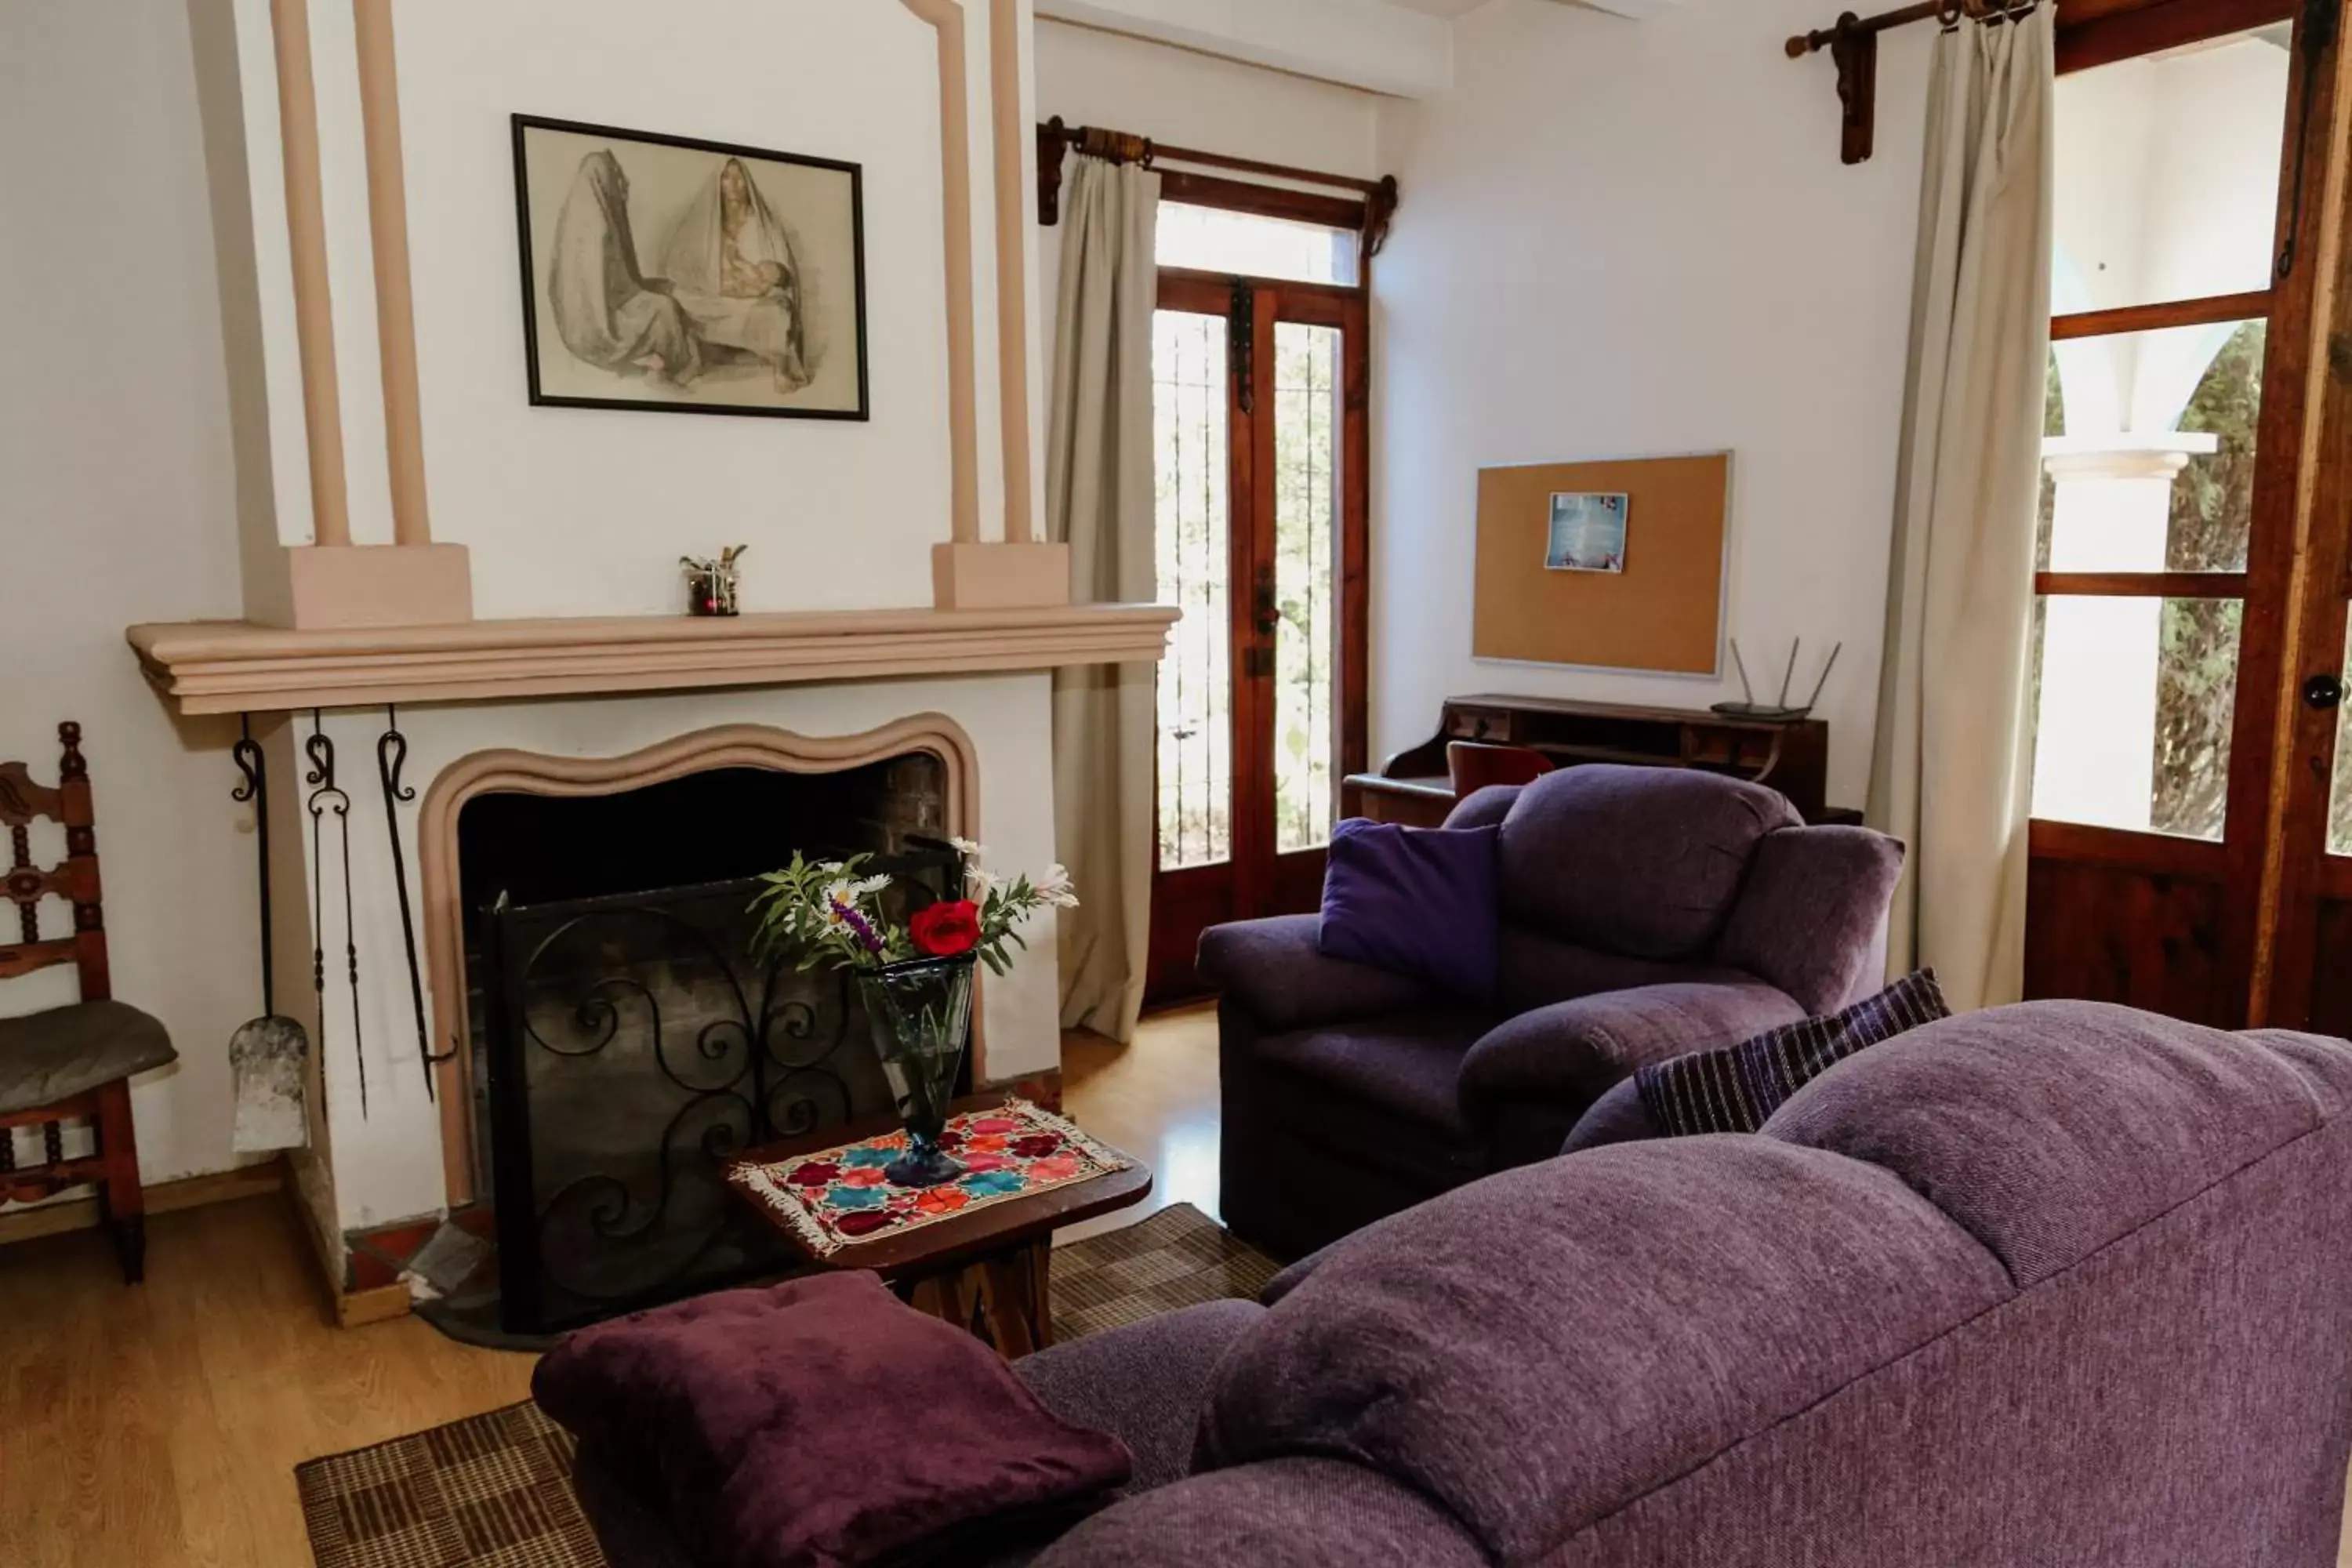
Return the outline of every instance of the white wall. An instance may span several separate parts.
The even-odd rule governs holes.
[[[1201,151],[1223,153],[1369,178],[1377,174],[1376,119],[1381,100],[1372,94],[1122,36],[1040,18],[1034,27],[1035,97],[1040,120],[1058,115],[1072,126],[1097,125]],[[1050,368],[1063,229],[1041,230],[1038,244],[1041,328]]]
[[[1375,268],[1374,750],[1383,754],[1427,738],[1444,696],[1489,689],[1699,706],[1739,693],[1727,658],[1720,680],[1482,663],[1470,658],[1475,481],[1481,466],[1727,449],[1734,451],[1728,633],[1738,637],[1760,684],[1801,634],[1809,671],[1838,639],[1846,645],[1821,707],[1832,733],[1831,801],[1859,805],[1866,791],[1906,343],[1928,26],[1901,30],[1883,39],[1876,158],[1856,168],[1841,165],[1834,79],[1825,59],[1790,62],[1782,40],[1823,20],[1818,0],[1697,0],[1642,24],[1542,0],[1497,0],[1456,24],[1456,89],[1441,100],[1383,107],[1379,161],[1400,178],[1404,198],[1392,240]]]
[[[1193,148],[1368,177],[1376,174],[1373,119],[1379,99],[1369,93],[1106,32],[1040,18],[1034,28],[1037,108],[1041,119],[1059,115],[1072,126],[1092,124]]]
[[[0,559],[8,590],[0,625],[0,756],[31,761],[37,779],[55,778],[57,722],[80,721],[93,783],[115,994],[155,1013],[172,1032],[183,1059],[133,1089],[143,1173],[150,1182],[230,1166],[227,1038],[236,1025],[259,1010],[253,858],[245,810],[231,803],[233,721],[174,723],[139,676],[121,628],[138,621],[235,616],[239,611],[237,484],[226,404],[230,394],[187,10],[182,0],[21,0],[0,8],[0,180],[12,216],[0,230],[0,295],[15,302],[0,411]],[[73,998],[70,969],[0,984],[0,1011],[14,1015]],[[54,900],[45,908],[45,934],[63,935],[70,919]],[[44,861],[62,851],[53,834],[36,842]]]
[[[947,536],[950,478],[936,33],[900,5],[876,0],[699,0],[690,19],[607,0],[481,5],[475,0],[412,0],[399,6],[397,43],[429,494],[436,538],[470,546],[478,616],[668,613],[683,604],[676,560],[748,542],[743,607],[764,610],[929,605],[930,545]],[[509,113],[518,111],[855,161],[864,164],[870,424],[534,407],[526,403]],[[971,21],[970,48],[985,57],[984,6]],[[362,186],[354,186],[350,227],[365,236]]]

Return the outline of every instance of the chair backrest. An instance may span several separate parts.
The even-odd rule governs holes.
[[[101,907],[101,886],[94,837],[92,799],[87,763],[79,750],[80,725],[68,721],[58,727],[62,753],[55,788],[34,783],[29,765],[20,762],[0,763],[0,822],[8,826],[12,860],[2,887],[18,912],[19,941],[0,944],[0,981],[66,963],[77,965],[83,1001],[105,1000],[111,995]],[[29,826],[37,819],[58,822],[65,830],[67,857],[47,869],[34,865]],[[65,900],[72,910],[72,935],[43,940],[38,906],[50,896]]]
[[[1542,753],[1529,748],[1475,742],[1450,741],[1446,752],[1450,783],[1457,800],[1487,786],[1525,784],[1553,770],[1555,764]]]

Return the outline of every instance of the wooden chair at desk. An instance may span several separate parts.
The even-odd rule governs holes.
[[[1526,747],[1475,742],[1454,741],[1448,743],[1446,752],[1450,785],[1457,801],[1487,786],[1525,784],[1555,769],[1552,761],[1540,752]]]

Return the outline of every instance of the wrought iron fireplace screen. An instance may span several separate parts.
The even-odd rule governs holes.
[[[847,975],[758,960],[748,907],[760,884],[750,878],[681,889],[522,905],[502,900],[486,912],[483,928],[491,1136],[503,1326],[510,1332],[550,1332],[702,1290],[788,1271],[796,1258],[728,1191],[719,1173],[723,1161],[754,1145],[889,1113],[892,1101]],[[920,852],[887,862],[902,881],[937,883],[943,857]]]

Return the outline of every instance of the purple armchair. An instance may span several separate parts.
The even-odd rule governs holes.
[[[1777,791],[1695,771],[1590,765],[1471,795],[1454,812],[1449,826],[1500,826],[1500,990],[1496,1006],[1478,1007],[1398,975],[1321,955],[1316,915],[1236,922],[1203,933],[1199,969],[1220,992],[1223,1215],[1234,1230],[1279,1256],[1299,1257],[1372,1221],[1490,1173],[1552,1157],[1583,1110],[1642,1064],[1730,1044],[1781,1024],[1833,1012],[1880,980],[1885,915],[1903,860],[1897,842],[1861,827],[1808,827]]]

